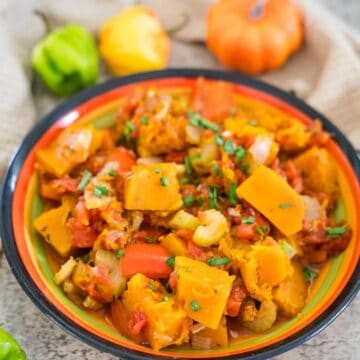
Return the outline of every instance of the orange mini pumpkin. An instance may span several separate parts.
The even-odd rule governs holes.
[[[211,6],[208,14],[207,29],[207,46],[224,66],[250,74],[256,74],[277,68],[284,64],[290,55],[300,48],[303,38],[303,16],[299,6],[291,0],[220,0]]]

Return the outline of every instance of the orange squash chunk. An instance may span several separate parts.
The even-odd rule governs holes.
[[[124,197],[125,199],[125,209],[134,210],[170,211],[179,209],[182,205],[182,198],[179,191],[179,185],[176,172],[176,165],[173,163],[161,163],[159,164],[134,166],[130,175],[126,178],[125,183]]]
[[[247,201],[266,217],[285,235],[289,236],[301,230],[305,211],[304,205],[300,196],[279,174],[265,166],[261,165],[237,188],[237,195]]]

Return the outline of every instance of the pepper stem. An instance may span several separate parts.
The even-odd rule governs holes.
[[[165,32],[170,36],[171,36],[182,30],[189,22],[190,18],[191,17],[187,14],[183,13],[182,16],[182,21],[178,24],[171,28],[165,29]]]
[[[48,34],[52,31],[49,20],[45,13],[40,10],[36,9],[35,8],[34,13],[35,15],[39,16],[42,20],[45,27],[45,31],[47,35]]]
[[[254,5],[250,8],[249,15],[250,19],[255,20],[260,19],[264,14],[265,7],[268,1],[269,0],[257,0]]]

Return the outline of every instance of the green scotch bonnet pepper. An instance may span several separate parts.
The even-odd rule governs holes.
[[[14,338],[2,328],[0,328],[0,360],[26,360],[26,355],[24,351],[22,350],[20,346]]]
[[[40,77],[49,90],[57,95],[62,96],[70,95],[87,86],[96,82],[98,75],[99,62],[97,48],[93,36],[84,28],[78,25],[70,24],[50,32],[46,37],[35,46],[32,52],[32,64],[35,71]]]

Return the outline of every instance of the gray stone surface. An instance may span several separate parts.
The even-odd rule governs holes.
[[[100,352],[84,344],[70,336],[54,325],[37,309],[20,288],[11,272],[3,256],[0,260],[0,279],[1,283],[0,296],[0,327],[5,327],[17,338],[27,352],[29,360],[112,360],[116,358]],[[310,341],[276,358],[276,360],[283,360],[287,359],[296,360],[352,360],[360,359],[360,296],[358,296],[344,313],[330,326]],[[360,0],[320,0],[332,9],[348,23],[360,29]],[[195,55],[198,50],[194,48]],[[181,51],[179,46],[177,53]]]

